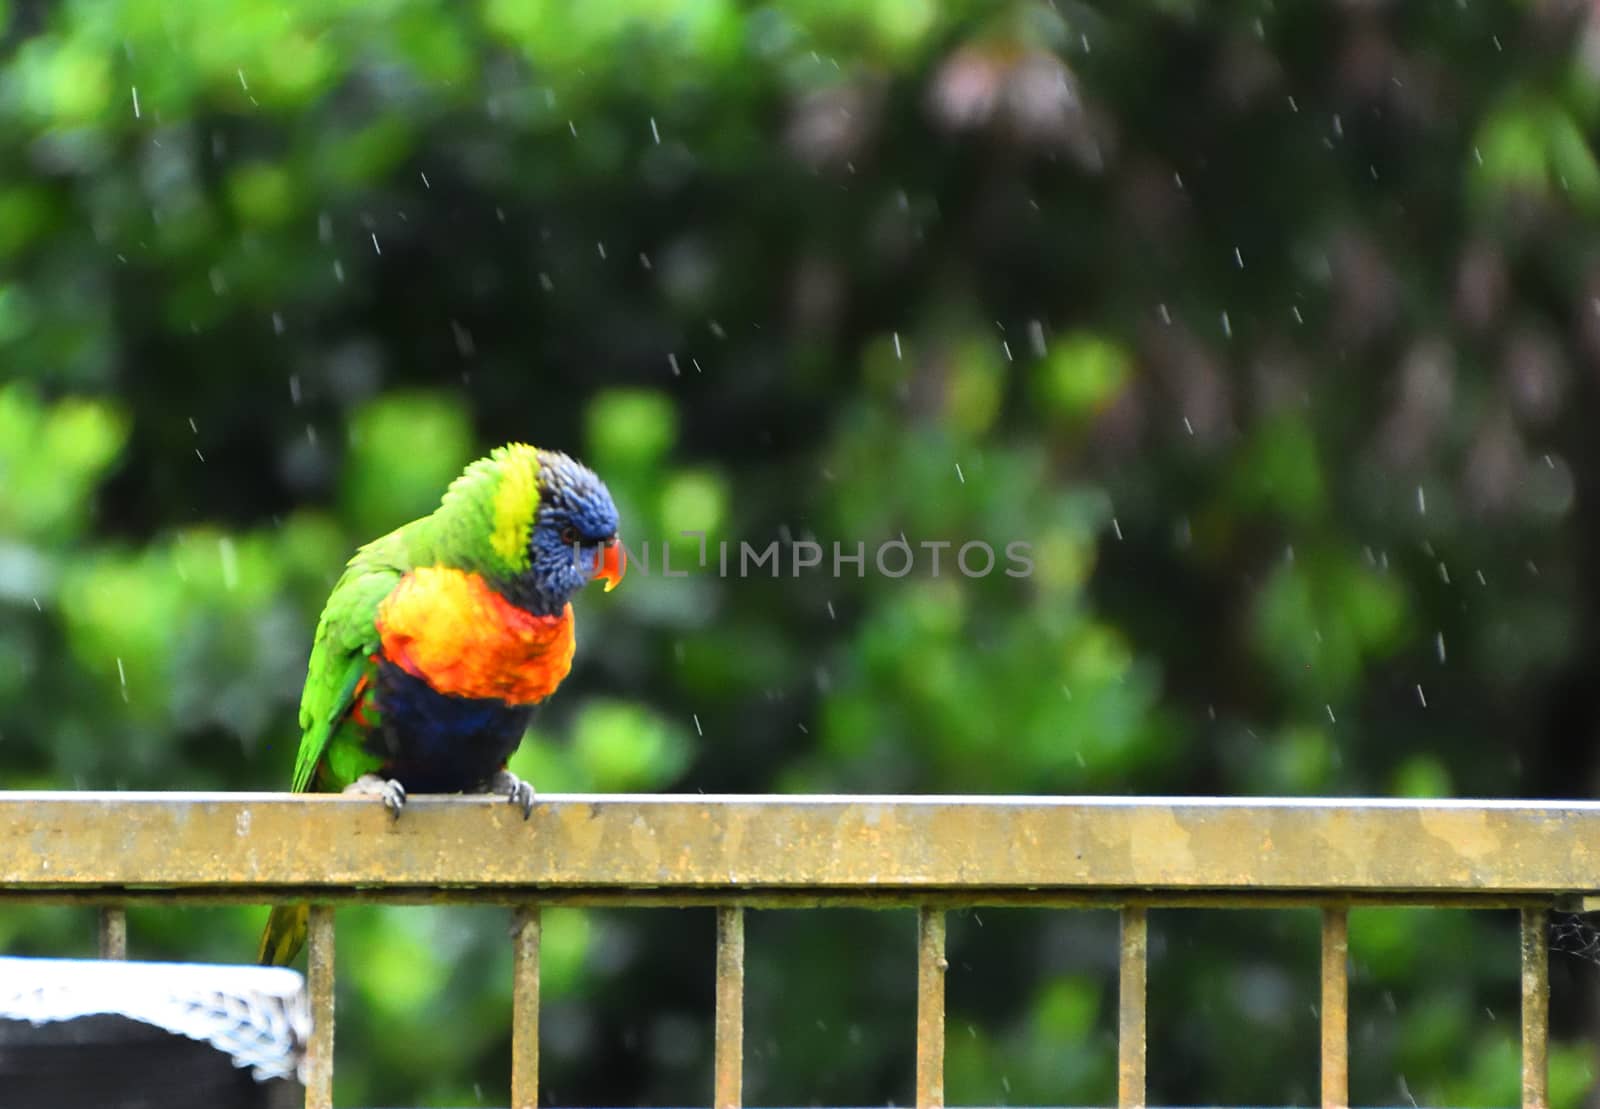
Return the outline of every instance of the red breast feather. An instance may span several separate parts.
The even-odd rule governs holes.
[[[511,705],[540,702],[558,687],[570,670],[575,648],[574,627],[570,603],[556,616],[535,616],[509,603],[476,574],[442,567],[425,567],[408,572],[379,606],[376,622],[385,658],[446,696],[498,699]]]

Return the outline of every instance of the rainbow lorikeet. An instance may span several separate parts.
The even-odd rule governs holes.
[[[293,791],[324,790],[375,795],[398,817],[408,792],[502,792],[528,816],[535,792],[506,768],[536,708],[568,674],[575,647],[571,598],[590,580],[601,579],[609,592],[621,579],[627,562],[617,536],[618,514],[606,486],[593,472],[564,454],[512,443],[471,464],[449,487],[435,511],[359,548],[333,589],[317,627],[299,714],[302,737],[291,782]],[[261,942],[263,963],[288,963],[305,941],[307,905],[275,907]]]

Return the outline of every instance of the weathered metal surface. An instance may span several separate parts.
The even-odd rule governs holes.
[[[751,890],[741,886],[711,887],[625,887],[538,889],[510,885],[489,887],[388,885],[363,884],[358,886],[239,886],[129,887],[121,884],[83,885],[66,888],[0,886],[0,902],[100,907],[109,899],[143,905],[260,905],[274,902],[318,900],[329,904],[380,903],[399,905],[463,904],[514,907],[535,896],[543,905],[578,908],[686,908],[737,905],[750,909],[792,910],[848,907],[886,909],[997,907],[1116,910],[1128,905],[1191,909],[1296,909],[1314,905],[1324,897],[1316,891],[1079,889],[1045,888],[1003,889],[981,886],[923,891],[879,887],[832,890]],[[1476,910],[1551,907],[1559,902],[1550,895],[1409,891],[1401,892],[1337,893],[1351,908],[1420,906]]]
[[[695,891],[913,896],[959,891],[957,899],[1098,891],[1400,893],[1471,897],[1600,893],[1600,804],[1589,803],[1053,798],[589,796],[544,796],[528,821],[494,798],[413,798],[398,821],[368,799],[277,794],[0,793],[0,887],[65,890],[167,887],[199,891],[244,886],[264,892],[315,891],[350,897],[349,887],[476,887],[480,893],[538,891],[604,897],[608,891],[667,889],[677,901]]]
[[[742,908],[730,906],[717,909],[714,1070],[714,1109],[739,1109],[742,1103],[744,1028],[744,978],[745,944],[744,912]]]
[[[306,1109],[333,1109],[333,1089],[335,1012],[335,943],[334,910],[327,905],[312,905],[310,909],[308,936],[308,988],[311,1012],[311,1028],[303,1075]]]
[[[127,960],[127,925],[126,912],[121,906],[105,906],[100,909],[98,924],[98,947],[100,958],[111,960]]]
[[[946,938],[946,919],[943,910],[923,907],[918,915],[918,970],[915,1097],[916,1109],[941,1109],[944,1104],[945,1014]]]
[[[1548,1051],[1549,967],[1548,952],[1549,912],[1539,909],[1524,909],[1521,916],[1522,1109],[1548,1109]]]
[[[1322,916],[1321,947],[1321,1007],[1320,1011],[1321,1095],[1323,1109],[1345,1109],[1349,1105],[1348,1004],[1348,912],[1343,906],[1324,908]]]
[[[514,969],[512,1019],[512,1052],[511,1103],[514,1109],[537,1109],[539,1080],[540,964],[542,932],[542,915],[539,905],[520,906],[513,915]]]
[[[1128,907],[1121,912],[1119,957],[1118,1070],[1118,1109],[1141,1109],[1147,1102],[1147,1004],[1148,922],[1146,910],[1141,907]]]

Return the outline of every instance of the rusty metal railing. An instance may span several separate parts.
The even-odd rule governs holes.
[[[943,1106],[945,914],[951,908],[990,905],[1112,908],[1120,911],[1118,1105],[1145,1105],[1148,910],[1171,907],[1315,907],[1321,909],[1321,1092],[1323,1106],[1348,1105],[1348,912],[1355,907],[1399,904],[1521,910],[1522,1106],[1547,1106],[1549,912],[1557,906],[1588,908],[1600,892],[1600,804],[1578,803],[1276,799],[1088,798],[545,796],[528,820],[496,798],[414,797],[398,821],[366,799],[276,794],[0,793],[0,898],[101,906],[100,949],[105,957],[126,957],[125,905],[137,902],[233,903],[311,900],[308,964],[313,1030],[308,1052],[307,1106],[332,1105],[334,906],[354,901],[503,903],[515,907],[512,1104],[537,1106],[541,906],[712,906],[717,909],[713,1105],[733,1109],[742,1104],[745,911],[833,904],[917,910],[917,1106]]]

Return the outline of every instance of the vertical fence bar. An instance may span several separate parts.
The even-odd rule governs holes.
[[[738,1109],[742,1104],[742,1090],[744,1031],[744,978],[745,944],[744,910],[739,907],[719,907],[717,911],[714,1073],[714,1109]]]
[[[308,975],[312,1025],[305,1066],[306,1109],[333,1109],[333,1077],[335,953],[334,910],[330,905],[311,905],[309,913],[308,944]]]
[[[916,1102],[918,1109],[942,1109],[944,1102],[945,1017],[946,921],[943,911],[929,907],[919,909],[918,950],[918,1006],[917,1027]]]
[[[127,929],[126,910],[120,906],[104,906],[99,911],[98,936],[99,958],[111,960],[127,960]]]
[[[1549,1005],[1548,910],[1540,908],[1523,908],[1521,915],[1522,1106],[1526,1109],[1548,1109],[1548,1013]]]
[[[1118,1077],[1118,1109],[1141,1109],[1146,1103],[1146,1025],[1148,934],[1146,909],[1141,906],[1125,906],[1121,912],[1119,967]]]
[[[542,914],[538,904],[516,908],[513,921],[514,961],[512,1032],[512,1109],[536,1109],[538,1101],[539,1067],[540,967],[542,931]]]
[[[1349,1094],[1348,1017],[1348,909],[1343,906],[1323,908],[1321,935],[1321,1094],[1323,1109],[1347,1109]]]

